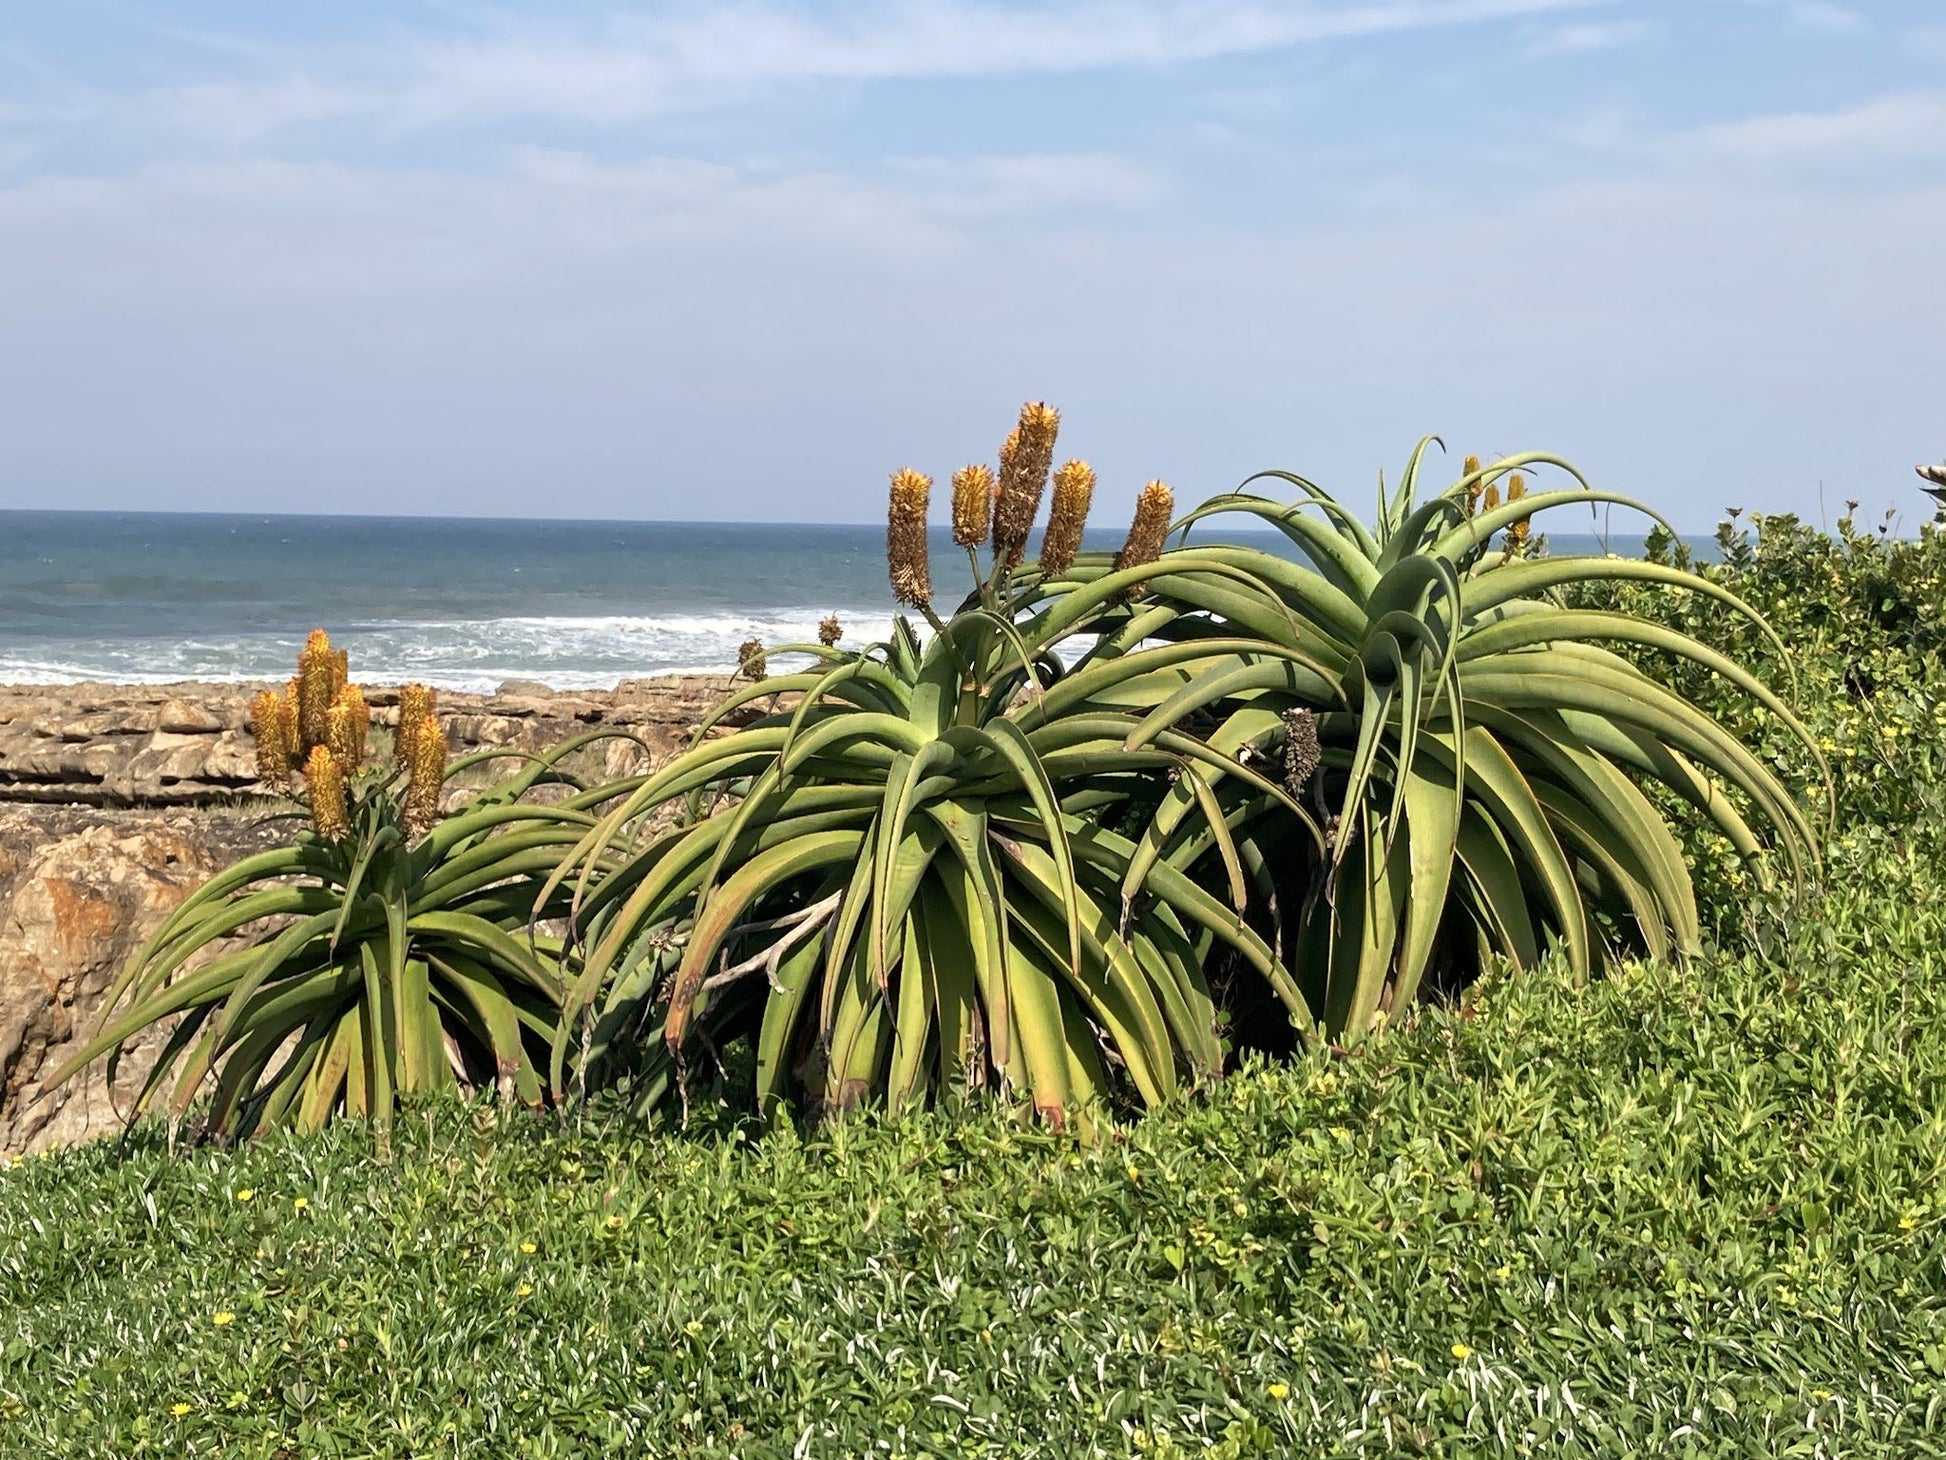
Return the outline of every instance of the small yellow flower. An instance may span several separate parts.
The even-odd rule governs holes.
[[[1506,1280],[1511,1277],[1511,1268],[1507,1265],[1502,1265],[1495,1270],[1494,1275],[1497,1279]]]
[[[516,1296],[523,1298],[532,1294],[534,1290],[532,1284],[523,1282],[516,1288]]]
[[[1915,1229],[1918,1224],[1918,1218],[1910,1213],[1901,1217],[1899,1223],[1900,1229],[1909,1231]]]
[[[233,1311],[224,1310],[216,1312],[212,1317],[213,1325],[220,1327],[227,1326],[233,1323],[236,1315]]]
[[[1450,1352],[1455,1359],[1462,1361],[1470,1357],[1473,1352],[1469,1345],[1462,1342],[1457,1342],[1451,1345]]]
[[[1288,1399],[1290,1391],[1288,1385],[1281,1383],[1273,1383],[1267,1386],[1267,1392],[1270,1398],[1280,1403]]]
[[[192,1406],[186,1403],[178,1402],[171,1407],[171,1414],[179,1418],[187,1415],[192,1412]]]
[[[1139,1167],[1130,1164],[1126,1169],[1126,1173],[1127,1179],[1131,1182],[1139,1185],[1142,1179],[1142,1173]]]
[[[235,1201],[242,1202],[250,1202],[256,1194],[254,1188],[246,1187],[237,1190],[233,1193]]]
[[[536,1244],[530,1241],[525,1241],[520,1244],[519,1250],[524,1255],[532,1255],[536,1253],[537,1249]]]
[[[703,1330],[703,1324],[698,1320],[692,1319],[684,1324],[683,1332],[692,1337],[700,1335]]]
[[[309,1204],[307,1197],[299,1196],[293,1200],[293,1209],[297,1211],[302,1211],[307,1209]]]

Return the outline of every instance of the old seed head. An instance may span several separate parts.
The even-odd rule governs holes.
[[[1040,564],[1043,573],[1050,578],[1062,574],[1072,565],[1081,544],[1097,478],[1093,469],[1084,461],[1075,459],[1067,462],[1055,473],[1052,505],[1042,544]]]
[[[334,840],[348,834],[349,826],[344,775],[330,749],[322,744],[311,747],[305,766],[305,776],[313,824],[319,836]]]
[[[405,801],[406,820],[409,829],[415,832],[423,831],[438,821],[448,752],[446,729],[430,711],[417,725],[411,740]]]
[[[891,586],[896,600],[913,607],[925,607],[930,603],[929,552],[927,525],[932,478],[906,467],[891,477],[887,525],[887,556]]]
[[[821,645],[828,648],[836,646],[843,636],[843,628],[837,615],[833,613],[824,617],[820,622],[818,628],[818,637]]]
[[[765,647],[761,640],[754,637],[740,643],[738,650],[738,674],[755,681],[767,678],[767,655]]]
[[[412,743],[420,727],[431,719],[435,711],[436,692],[419,682],[406,684],[400,691],[398,716],[394,739],[394,762],[402,767],[409,767]]]
[[[295,765],[295,715],[288,701],[276,691],[264,690],[254,697],[251,708],[251,728],[256,747],[257,779],[266,783],[287,784]]]
[[[1115,559],[1116,570],[1142,566],[1154,562],[1160,557],[1174,511],[1172,490],[1164,483],[1155,479],[1146,484],[1138,496],[1135,512],[1125,543]]]
[[[1293,708],[1284,713],[1285,744],[1284,749],[1285,788],[1294,799],[1300,796],[1308,787],[1321,762],[1321,749],[1315,716],[1309,709]]]
[[[307,752],[316,745],[328,744],[328,712],[338,690],[340,666],[339,655],[332,649],[327,632],[321,628],[312,630],[298,660],[298,691],[296,699],[300,745]]]
[[[993,470],[982,463],[964,466],[952,476],[952,530],[955,543],[964,548],[976,548],[986,541],[997,483]]]
[[[1030,402],[1023,407],[1011,451],[1004,451],[994,515],[992,545],[997,558],[1010,568],[1019,563],[1044,495],[1059,426],[1059,412],[1044,402]]]

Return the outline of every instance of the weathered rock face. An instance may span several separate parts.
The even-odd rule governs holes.
[[[95,1027],[103,992],[161,920],[214,871],[289,834],[287,827],[265,824],[265,814],[280,808],[256,782],[247,722],[249,698],[261,685],[0,687],[0,1152],[32,1150],[113,1131],[161,1043],[160,1032],[124,1056],[112,1092],[101,1064],[65,1086],[49,1091],[43,1081]],[[488,747],[534,752],[591,729],[625,732],[584,752],[584,769],[616,777],[642,769],[681,748],[728,688],[726,680],[698,677],[629,681],[611,692],[556,694],[534,684],[511,684],[494,696],[442,695],[440,707],[457,755]],[[371,693],[380,725],[397,718],[394,694]]]
[[[50,687],[0,687],[0,800],[103,807],[232,805],[256,791],[255,754],[247,729],[250,699],[264,684],[216,685],[189,683],[157,686],[78,685]],[[576,733],[599,728],[626,732],[602,746],[602,758],[612,773],[624,773],[672,751],[722,697],[730,682],[722,677],[673,677],[625,681],[613,691],[551,692],[532,682],[512,681],[494,696],[441,693],[439,706],[457,755],[487,747],[537,751]],[[367,689],[379,726],[397,723],[396,690]]]
[[[43,1080],[92,1029],[102,994],[144,939],[202,880],[232,859],[269,845],[274,837],[256,818],[227,813],[176,814],[0,808],[0,1150],[26,1150],[80,1139],[117,1126],[116,1104],[127,1105],[161,1042],[159,1031],[129,1053],[111,1093],[102,1063],[59,1090],[48,1090]]]

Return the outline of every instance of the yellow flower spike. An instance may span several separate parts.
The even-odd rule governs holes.
[[[258,779],[263,782],[287,785],[295,763],[294,749],[295,733],[294,715],[288,701],[276,691],[266,690],[254,696],[251,708],[251,729],[256,747],[256,767]]]
[[[1473,516],[1478,508],[1482,493],[1482,486],[1476,481],[1470,481],[1465,490],[1465,512],[1468,517]],[[1469,455],[1464,458],[1463,469],[1463,478],[1472,478],[1479,472],[1481,464],[1478,455]]]
[[[417,832],[428,830],[439,818],[448,750],[446,730],[437,718],[430,715],[420,722],[413,736],[410,751],[406,797],[406,818],[409,830]]]
[[[350,830],[344,780],[341,770],[327,745],[313,746],[305,765],[305,775],[314,827],[320,836],[332,840],[344,837]]]
[[[1483,502],[1484,509],[1491,511],[1500,505],[1500,492],[1497,484],[1486,486]]]
[[[891,477],[887,523],[887,558],[892,591],[899,602],[915,608],[925,608],[930,602],[929,552],[927,525],[932,478],[906,467]]]
[[[1059,426],[1059,412],[1044,402],[1030,402],[1023,407],[1014,438],[1010,438],[1011,451],[1004,450],[994,513],[992,542],[995,554],[1009,569],[1019,563],[1044,495]]]
[[[328,634],[321,628],[312,630],[299,657],[295,701],[297,709],[300,753],[307,753],[314,747],[328,744],[328,711],[337,691],[338,659],[330,644]]]
[[[436,705],[436,693],[425,685],[416,682],[405,685],[400,691],[398,717],[394,740],[394,756],[396,764],[409,768],[412,742],[420,725],[432,718]]]
[[[997,482],[994,472],[984,464],[970,464],[955,472],[952,478],[952,530],[955,543],[964,548],[973,549],[981,545],[987,538]]]
[[[1080,547],[1097,479],[1095,471],[1084,461],[1075,459],[1067,462],[1055,473],[1052,505],[1041,548],[1040,565],[1044,575],[1055,578],[1071,567]]]
[[[363,764],[366,755],[370,720],[370,711],[360,686],[347,682],[337,691],[331,714],[338,715],[341,711],[342,729],[334,729],[331,747],[348,774],[354,774]]]
[[[1115,570],[1144,566],[1157,560],[1161,554],[1169,525],[1174,516],[1173,491],[1160,480],[1153,480],[1144,486],[1138,497],[1134,515],[1125,543],[1115,559]]]

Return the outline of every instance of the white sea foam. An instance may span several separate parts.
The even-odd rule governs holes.
[[[414,679],[453,690],[485,692],[510,679],[530,679],[564,689],[607,687],[626,677],[675,672],[718,673],[734,669],[740,644],[755,637],[773,651],[786,644],[815,642],[819,622],[829,610],[785,607],[740,612],[570,617],[527,616],[456,622],[377,622],[334,630],[333,640],[350,651],[357,677],[374,682]],[[122,638],[80,644],[68,638],[39,652],[31,641],[0,646],[0,683],[57,684],[85,681],[162,683],[179,680],[242,681],[285,677],[303,638],[298,634],[253,633],[185,638]],[[848,645],[884,638],[892,621],[881,607],[838,612]]]

